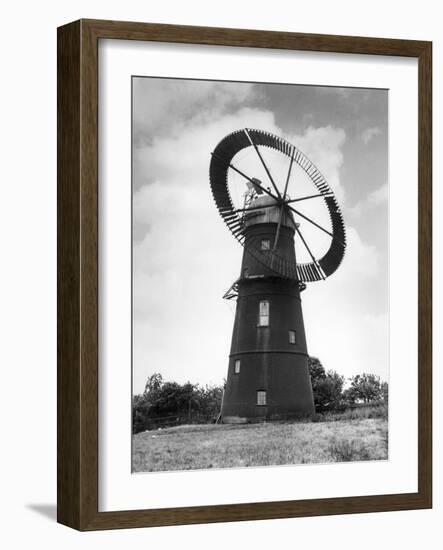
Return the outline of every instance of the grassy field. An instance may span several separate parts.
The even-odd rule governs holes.
[[[376,415],[360,413],[332,415],[315,422],[295,422],[234,425],[187,425],[139,433],[133,436],[133,472],[183,470],[238,467],[355,461],[384,460],[388,459],[388,430],[387,419]]]

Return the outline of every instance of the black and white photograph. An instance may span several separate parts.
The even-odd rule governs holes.
[[[274,83],[213,81],[136,76],[132,77],[132,473],[389,460],[388,401],[389,389],[388,108],[389,92],[385,89],[352,88]]]

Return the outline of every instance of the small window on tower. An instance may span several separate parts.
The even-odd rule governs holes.
[[[257,405],[260,406],[266,406],[267,403],[266,398],[266,391],[264,390],[258,390],[257,393]]]
[[[238,360],[235,360],[234,367],[234,372],[235,374],[239,374],[240,372],[240,360],[236,359]]]
[[[289,330],[289,343],[292,344],[296,344],[296,331],[294,330]]]
[[[261,242],[261,250],[270,250],[270,239],[262,239]]]
[[[259,304],[259,320],[258,325],[261,326],[269,326],[269,301],[260,301]]]

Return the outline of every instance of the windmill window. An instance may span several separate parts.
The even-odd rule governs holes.
[[[297,343],[296,338],[296,331],[294,330],[289,330],[289,343],[291,344],[295,344]]]
[[[259,304],[259,320],[258,325],[261,326],[269,326],[269,301],[260,301]]]
[[[267,402],[266,395],[266,391],[264,390],[258,390],[257,393],[257,405],[260,406],[266,406]]]
[[[270,250],[270,239],[262,239],[261,242],[261,250]]]
[[[234,367],[234,372],[235,374],[239,374],[240,372],[240,362],[241,364],[240,360],[236,359],[238,360],[235,360]]]

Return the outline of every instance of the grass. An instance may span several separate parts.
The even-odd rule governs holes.
[[[387,419],[383,417],[367,418],[363,412],[359,418],[347,418],[346,410],[340,419],[325,415],[323,421],[274,423],[238,425],[187,425],[139,433],[133,436],[133,472],[184,470],[315,463],[379,460],[386,460],[388,456],[388,438]]]
[[[376,418],[381,418],[387,420],[388,416],[388,404],[377,404],[379,405],[359,406],[361,407],[349,408],[340,412],[329,412],[316,414],[312,420],[315,422],[324,422],[336,420],[358,420]]]

